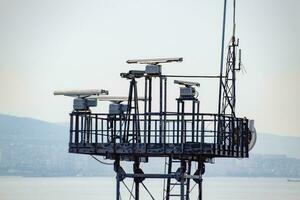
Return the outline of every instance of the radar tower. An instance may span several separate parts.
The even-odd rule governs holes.
[[[113,161],[114,169],[116,176],[116,200],[121,200],[121,189],[127,191],[130,199],[144,199],[140,193],[141,189],[145,190],[151,199],[173,199],[188,200],[195,199],[202,200],[202,176],[205,172],[205,163],[214,163],[214,158],[247,158],[256,141],[256,131],[254,127],[254,121],[243,117],[237,117],[235,112],[236,102],[236,71],[240,71],[240,64],[236,63],[237,51],[239,52],[239,63],[241,59],[241,50],[237,50],[240,41],[235,36],[236,23],[235,18],[235,0],[233,0],[233,33],[227,51],[225,70],[223,66],[227,0],[224,0],[223,22],[221,52],[220,76],[176,75],[163,74],[161,65],[182,62],[184,58],[164,58],[128,60],[127,63],[133,65],[145,65],[145,70],[130,70],[119,75],[129,81],[129,91],[127,97],[108,96],[108,90],[57,91],[53,94],[75,97],[73,104],[73,110],[70,114],[69,149],[70,153],[90,155],[97,160],[96,156],[102,156]],[[200,80],[204,78],[219,80],[218,113],[203,113],[200,109],[200,100],[198,95],[200,88]],[[144,172],[141,163],[148,163],[150,159],[157,157],[165,159],[165,171],[161,173],[152,173]],[[155,197],[145,183],[145,179],[162,179],[164,183],[163,198]],[[168,102],[173,101],[168,96],[168,79],[179,86],[179,95],[174,101],[178,107],[174,110],[167,108]],[[111,101],[108,113],[95,113],[89,108],[97,106],[97,101]],[[122,162],[132,162],[132,173],[122,166]],[[158,96],[153,92],[154,81],[158,81]],[[130,178],[133,182],[132,189],[124,182]],[[141,81],[144,93],[139,96],[138,91]],[[158,108],[152,106],[155,98],[159,103]],[[194,81],[180,79],[198,79]]]

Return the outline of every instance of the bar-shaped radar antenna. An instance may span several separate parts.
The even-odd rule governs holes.
[[[196,87],[200,87],[200,83],[196,82],[184,81],[178,80],[174,80],[174,83],[179,85],[183,85],[187,87],[191,87],[195,86]]]
[[[127,60],[127,63],[130,64],[144,64],[157,65],[161,63],[178,62],[182,62],[183,60],[183,58],[181,57],[176,57],[174,58],[161,58],[145,59],[137,59]]]
[[[85,89],[83,90],[58,90],[54,91],[53,95],[60,95],[72,97],[84,98],[87,97],[94,95],[96,96],[103,95],[107,95],[109,94],[108,90],[98,89]]]
[[[86,111],[90,112],[90,107],[96,107],[97,105],[97,101],[95,97],[99,97],[101,95],[108,95],[108,90],[98,89],[87,89],[83,90],[58,90],[54,91],[54,95],[61,95],[65,96],[72,97],[74,98],[73,103],[73,107],[74,111],[86,112]],[[94,96],[94,98],[91,98],[89,99],[87,98],[92,96]]]

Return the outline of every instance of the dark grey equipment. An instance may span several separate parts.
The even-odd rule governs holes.
[[[123,104],[117,103],[111,103],[109,106],[109,114],[116,114],[121,115],[119,114],[124,114],[124,112],[126,112],[128,108],[128,106]]]
[[[74,110],[70,114],[70,127],[69,152],[74,153],[101,156],[114,161],[114,170],[116,174],[116,200],[121,200],[121,183],[129,193],[132,199],[145,199],[140,197],[141,186],[149,194],[150,199],[156,199],[145,185],[144,179],[163,179],[165,182],[162,199],[168,200],[173,199],[190,200],[192,191],[196,192],[196,199],[202,200],[202,176],[205,172],[205,163],[213,163],[214,158],[248,158],[249,150],[254,146],[256,137],[253,122],[244,117],[237,117],[235,111],[236,100],[235,83],[236,72],[239,68],[236,62],[236,53],[238,43],[233,34],[228,50],[225,70],[223,70],[223,59],[226,9],[227,0],[224,3],[222,45],[221,68],[219,76],[202,76],[168,75],[162,73],[162,63],[182,62],[183,58],[168,58],[128,60],[127,64],[146,64],[145,70],[131,70],[126,73],[120,73],[121,77],[129,80],[129,90],[126,105],[122,104],[123,98],[113,98],[97,97],[98,100],[104,99],[109,100],[114,99],[113,103],[109,105],[109,113],[93,113],[86,107],[95,106],[95,99],[74,99]],[[177,102],[177,109],[172,111],[167,108],[169,103],[172,99],[168,99],[168,78],[193,78],[198,79],[205,78],[220,79],[219,92],[218,113],[201,113],[200,108],[200,102],[198,98],[196,89],[201,85],[197,82],[175,80],[174,83],[181,85],[179,97],[173,100]],[[142,161],[146,163],[153,157],[166,158],[166,169],[164,173],[149,174],[144,172],[140,164]],[[122,167],[122,162],[133,161],[132,172],[126,172]],[[129,188],[123,180],[132,178],[134,185],[134,191]],[[153,90],[154,81],[158,82],[158,90]],[[143,100],[138,96],[138,91],[143,91]],[[143,90],[138,90],[142,82]],[[153,106],[153,102],[158,102],[158,106]]]
[[[79,98],[75,98],[73,101],[73,109],[76,110],[89,110],[90,107],[96,107],[97,105],[97,99],[93,99]]]
[[[148,75],[157,76],[161,75],[161,65],[147,65],[146,68],[145,73]]]

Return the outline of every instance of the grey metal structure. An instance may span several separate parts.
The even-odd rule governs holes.
[[[224,0],[224,13],[222,43],[221,70],[219,76],[200,76],[168,75],[162,73],[162,63],[183,62],[183,58],[128,60],[127,64],[145,64],[145,70],[131,70],[127,73],[120,73],[121,77],[129,80],[129,91],[124,105],[124,98],[94,97],[86,97],[93,99],[103,99],[114,102],[110,105],[108,113],[93,113],[89,108],[89,104],[83,109],[75,109],[70,114],[70,127],[69,152],[73,153],[103,156],[108,159],[114,160],[114,170],[116,174],[116,199],[120,200],[120,189],[122,183],[132,199],[140,199],[140,187],[144,188],[152,199],[156,199],[145,185],[143,180],[151,178],[164,179],[166,182],[164,190],[163,199],[169,200],[178,197],[182,200],[191,199],[191,191],[197,191],[196,198],[202,200],[202,176],[205,171],[205,163],[211,163],[215,157],[240,158],[247,158],[249,154],[249,144],[253,145],[251,130],[249,121],[246,117],[238,118],[235,113],[235,80],[236,72],[239,68],[236,61],[236,50],[238,43],[233,35],[228,51],[225,73],[223,71],[223,58],[226,10],[227,1]],[[168,93],[168,79],[174,78],[193,78],[198,79],[205,78],[220,79],[219,102],[219,108],[218,113],[200,113],[200,101],[197,96],[197,88],[201,85],[197,82],[175,80],[174,83],[181,85],[179,97],[174,100],[177,104],[177,109],[173,111],[167,109]],[[167,160],[166,173],[145,174],[140,165],[141,161],[147,163],[151,157],[161,157]],[[122,167],[122,161],[133,161],[133,173],[126,172]],[[133,179],[134,185],[134,192],[125,184],[124,179]],[[153,95],[153,81],[158,81],[158,96]],[[144,93],[138,95],[138,81],[143,81]],[[156,97],[159,103],[158,110],[153,110],[153,101]],[[194,162],[196,167],[192,167]]]

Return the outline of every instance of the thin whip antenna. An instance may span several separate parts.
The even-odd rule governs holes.
[[[233,37],[235,37],[236,22],[236,0],[233,0]]]
[[[220,74],[219,91],[219,99],[218,112],[219,116],[221,112],[221,102],[222,86],[222,80],[223,68],[224,52],[224,44],[225,36],[226,20],[226,14],[227,0],[224,0],[223,16],[223,20],[222,37],[221,52],[220,69]]]

